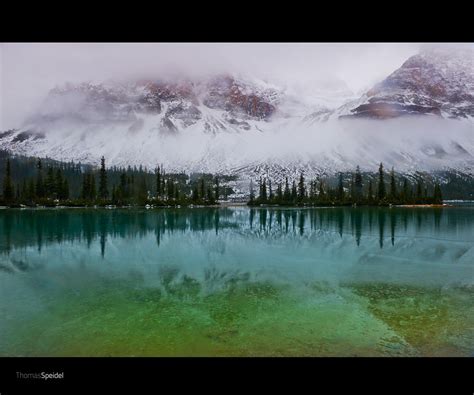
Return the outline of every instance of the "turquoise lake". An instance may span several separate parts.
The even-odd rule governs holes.
[[[350,208],[252,209],[245,207],[177,209],[74,209],[0,210],[0,356],[474,356],[474,206],[440,208]]]

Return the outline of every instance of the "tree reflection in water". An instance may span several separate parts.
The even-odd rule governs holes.
[[[141,238],[152,232],[155,236],[158,248],[166,234],[193,232],[213,232],[217,238],[224,229],[263,238],[273,238],[291,235],[295,237],[315,237],[322,232],[334,232],[342,238],[351,235],[357,246],[361,245],[365,235],[375,236],[372,231],[377,230],[379,247],[384,248],[386,235],[390,234],[390,244],[394,247],[398,232],[406,233],[408,229],[432,228],[434,232],[443,228],[472,227],[472,212],[454,209],[368,208],[240,208],[197,208],[193,209],[159,209],[155,210],[123,209],[108,210],[98,209],[4,210],[0,213],[0,253],[9,254],[13,249],[36,245],[40,253],[44,245],[80,242],[84,242],[89,249],[98,239],[102,258],[106,253],[108,238]],[[255,215],[258,215],[258,227],[255,227]],[[449,216],[445,216],[445,210],[450,210]]]

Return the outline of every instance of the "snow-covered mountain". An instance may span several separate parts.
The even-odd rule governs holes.
[[[105,124],[129,124],[131,133],[141,130],[145,119],[153,118],[156,123],[157,132],[167,134],[182,131],[197,124],[203,131],[208,132],[249,130],[251,126],[247,121],[253,122],[267,120],[276,110],[275,104],[279,97],[279,92],[271,87],[262,84],[258,85],[239,80],[229,75],[220,75],[206,81],[193,81],[183,78],[172,80],[160,79],[135,81],[122,83],[111,81],[104,83],[84,83],[77,85],[68,84],[63,87],[52,89],[37,113],[27,120],[27,125],[39,129],[55,127],[55,123],[71,122],[76,125],[90,125],[99,127]]]
[[[144,165],[151,169],[160,164],[171,170],[223,172],[243,175],[245,179],[265,174],[278,179],[305,170],[309,177],[341,170],[352,170],[358,164],[363,169],[374,170],[380,161],[401,171],[452,169],[474,175],[474,84],[473,51],[450,51],[430,50],[411,57],[398,69],[359,98],[355,97],[342,80],[299,86],[288,86],[280,82],[267,82],[251,76],[227,74],[198,79],[179,77],[133,81],[69,84],[51,90],[38,110],[28,117],[21,128],[0,132],[0,147],[19,154],[95,163],[104,155],[108,165]],[[420,115],[408,118],[403,115]]]
[[[187,146],[191,152],[201,148],[201,156],[192,158],[198,161],[197,168],[207,161],[214,162],[210,167],[221,166],[218,152],[212,152],[212,145],[204,147],[196,142],[213,141],[212,136],[234,134],[251,137],[266,132],[273,132],[299,122],[305,116],[316,109],[331,111],[322,104],[322,97],[299,95],[293,90],[268,83],[253,77],[226,74],[195,81],[186,78],[162,79],[119,82],[68,84],[51,90],[38,110],[27,118],[23,128],[0,132],[0,146],[22,154],[52,157],[56,159],[95,162],[101,155],[105,155],[109,164],[124,165],[142,164],[151,167],[159,162],[172,167],[193,168],[189,155],[180,156],[183,150],[163,150],[165,146]],[[326,94],[337,96],[338,92],[326,87]]]
[[[433,115],[456,119],[463,118],[472,120],[474,116],[474,51],[463,49],[429,49],[409,58],[403,65],[357,100],[346,104],[335,112],[336,116],[349,117],[366,117],[383,119],[408,115]]]

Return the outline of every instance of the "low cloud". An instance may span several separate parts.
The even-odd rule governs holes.
[[[221,72],[245,73],[264,79],[272,80],[287,86],[326,82],[331,79],[344,81],[351,90],[358,92],[367,88],[397,68],[410,56],[419,51],[421,44],[318,43],[89,43],[2,43],[0,49],[1,129],[17,127],[27,113],[32,113],[50,89],[66,82],[99,81],[124,78],[155,77],[165,74],[176,73],[196,77]]]

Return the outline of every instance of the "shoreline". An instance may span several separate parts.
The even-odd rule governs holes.
[[[393,207],[409,208],[413,207],[414,208],[425,208],[423,207],[430,208],[440,208],[451,207],[455,207],[454,205],[450,204],[421,204],[417,205],[393,205]]]
[[[114,206],[43,206],[32,207],[30,206],[20,207],[16,207],[0,206],[0,210],[48,210],[81,209],[104,209],[108,210],[123,209],[143,209],[147,210],[164,209],[191,209],[214,208],[247,207],[250,209],[272,208],[279,209],[311,209],[344,208],[439,208],[460,207],[463,205],[449,204],[427,204],[395,205],[382,206],[374,205],[349,206],[345,205],[317,206],[290,206],[268,205],[250,206],[246,203],[235,202],[235,203],[228,202],[216,205],[201,205],[179,206],[124,206],[120,207]]]

